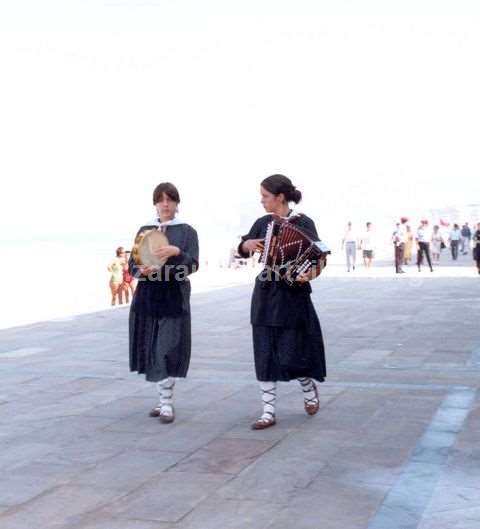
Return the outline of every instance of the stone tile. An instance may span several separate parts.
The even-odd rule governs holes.
[[[83,416],[67,416],[50,419],[39,418],[29,422],[30,428],[26,431],[21,428],[21,425],[16,425],[15,430],[19,429],[19,435],[16,437],[23,442],[33,439],[40,443],[53,444],[56,446],[62,446],[73,443],[84,437],[94,435],[101,435],[100,432],[115,420],[111,418],[90,418]]]
[[[104,509],[104,514],[109,514],[122,519],[133,519],[163,522],[177,522],[208,497],[225,482],[226,477],[222,475],[164,472],[144,486]]]
[[[361,367],[367,367],[383,360],[392,354],[393,350],[385,349],[381,349],[370,348],[366,349],[358,349],[347,358],[338,365],[345,366],[353,365]]]
[[[218,491],[222,498],[239,500],[270,501],[274,503],[286,503],[295,491],[307,487],[339,449],[335,446],[320,446],[316,439],[310,435],[292,434],[283,442],[278,444],[249,466],[234,479]],[[316,455],[312,458],[312,454]]]
[[[379,488],[375,490],[360,486],[349,486],[336,482],[335,478],[330,478],[318,482],[314,488],[310,487],[297,492],[285,508],[279,510],[277,515],[267,527],[269,529],[315,529],[319,526],[323,529],[361,529],[369,527],[368,522],[381,503],[387,489]]]
[[[4,446],[0,452],[0,469],[2,473],[7,472],[33,461],[39,458],[43,458],[55,451],[55,446],[48,444],[29,442],[22,442]]]
[[[0,484],[1,496],[0,501],[3,506],[11,507],[20,505],[52,489],[62,483],[62,479],[58,477],[46,476],[37,477],[12,474],[7,476],[0,478]],[[67,483],[68,479],[63,480]]]
[[[33,355],[43,353],[48,351],[50,349],[43,347],[22,347],[24,348],[19,348],[11,350],[6,351],[4,350],[0,351],[0,357],[2,360],[9,359],[16,359],[25,357],[29,357]]]
[[[478,529],[480,522],[480,508],[475,507],[458,510],[448,511],[435,513],[427,512],[422,519],[417,529]]]
[[[71,522],[75,521],[75,517],[97,508],[115,499],[118,495],[109,491],[96,488],[64,486],[55,488],[23,505],[18,509],[12,509],[3,514],[0,519],[2,529],[23,529],[31,526],[33,519],[39,527],[46,527],[54,529],[64,527]]]
[[[139,520],[125,520],[117,518],[101,516],[95,514],[87,517],[84,520],[69,526],[68,529],[176,529],[176,525],[167,524],[156,522],[151,522]]]
[[[158,397],[153,394],[151,398],[135,396],[131,396],[120,398],[104,403],[100,403],[97,405],[91,407],[82,414],[83,417],[104,417],[114,419],[122,419],[130,416],[136,414],[140,417],[146,416],[152,407],[156,405],[158,401]]]
[[[341,446],[335,456],[326,466],[315,479],[312,483],[321,482],[326,477],[330,479],[333,477],[339,482],[344,483],[363,483],[367,485],[378,486],[391,486],[398,478],[403,469],[403,465],[408,458],[409,453],[409,449],[399,450],[393,450],[389,447],[382,448],[374,447],[369,447],[368,445],[352,446]],[[341,444],[341,438],[337,435],[337,442]]]
[[[140,435],[135,447],[141,450],[161,450],[186,453],[190,453],[203,447],[217,437],[222,436],[231,426],[220,423],[221,424],[210,423],[206,424],[189,422],[181,422],[176,420],[173,424],[163,425],[156,419],[148,419],[153,422],[152,431],[157,432],[155,436],[147,435],[143,438]]]
[[[432,514],[447,511],[459,511],[476,508],[480,511],[480,483],[477,483],[476,486],[466,486],[459,482],[454,485],[450,481],[447,486],[443,485],[439,485],[435,488],[433,496],[426,510],[427,513]]]
[[[279,508],[277,503],[248,501],[225,500],[215,495],[201,503],[175,526],[178,529],[263,529],[270,525],[270,521],[278,516]]]
[[[157,451],[149,451],[129,450],[114,456],[105,461],[99,463],[92,468],[76,476],[73,483],[77,485],[86,485],[95,486],[111,490],[116,490],[128,492],[137,488],[162,472],[166,469],[175,465],[178,461],[184,457],[182,453],[176,453]]]
[[[93,436],[89,437],[79,438],[75,441],[47,454],[42,458],[42,462],[53,464],[76,464],[80,463],[86,465],[96,464],[112,457],[128,449],[128,444],[114,444],[113,446],[104,442],[102,438]]]
[[[265,452],[269,450],[275,443],[266,441],[245,439],[233,439],[217,438],[178,463],[170,470],[176,472],[200,472],[216,474],[238,474],[241,470],[249,465],[253,462]]]

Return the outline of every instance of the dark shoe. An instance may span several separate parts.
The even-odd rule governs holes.
[[[251,429],[256,430],[261,430],[274,426],[276,423],[275,415],[271,414],[270,413],[271,417],[267,419],[265,419],[261,417],[254,422],[251,426]]]
[[[312,381],[314,393],[315,393],[315,397],[314,397],[310,399],[305,399],[304,402],[304,408],[307,414],[312,416],[316,414],[318,412],[320,404],[318,392],[316,384]]]
[[[160,408],[154,408],[149,412],[149,416],[152,417],[159,417],[160,415]]]

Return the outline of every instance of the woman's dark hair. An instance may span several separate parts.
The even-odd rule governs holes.
[[[123,253],[125,253],[123,247],[118,247],[116,250],[116,256],[119,257]]]
[[[153,205],[157,204],[162,198],[163,194],[167,195],[170,199],[178,204],[180,202],[180,198],[179,193],[176,187],[172,184],[168,182],[164,182],[157,185],[153,192]]]
[[[302,193],[294,186],[289,178],[283,175],[279,174],[275,174],[270,176],[266,178],[261,182],[261,186],[269,192],[275,195],[280,195],[278,194],[283,193],[287,202],[293,202],[297,204],[301,201],[302,197]]]

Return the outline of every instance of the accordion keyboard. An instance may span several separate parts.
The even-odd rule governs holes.
[[[273,222],[270,222],[267,228],[264,244],[264,247],[260,257],[260,262],[266,263],[267,261],[267,257],[269,253],[272,236],[273,232],[274,224]]]

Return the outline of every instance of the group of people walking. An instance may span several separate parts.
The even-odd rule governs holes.
[[[394,245],[395,267],[397,273],[404,273],[402,265],[410,264],[412,258],[413,246],[416,245],[417,249],[417,255],[416,264],[419,272],[420,271],[425,259],[430,269],[433,273],[432,263],[439,263],[442,250],[450,246],[452,260],[456,261],[458,259],[459,249],[463,255],[467,255],[469,250],[472,238],[472,234],[467,222],[462,226],[462,230],[456,222],[447,237],[443,235],[438,225],[434,225],[431,233],[428,228],[428,220],[421,220],[415,234],[407,223],[408,217],[402,217],[396,227],[392,235],[392,240]],[[480,251],[474,237],[473,240],[473,256],[478,268],[478,252]],[[477,233],[480,228],[480,222],[477,226]]]
[[[165,259],[171,273],[167,273],[167,265],[157,270],[138,264],[132,256],[129,260],[129,270],[133,277],[138,278],[138,285],[130,308],[129,325],[129,348],[130,370],[146,375],[146,380],[156,383],[159,397],[158,403],[149,413],[151,417],[157,417],[164,425],[175,421],[175,411],[173,401],[175,379],[185,377],[189,368],[191,349],[190,274],[195,272],[199,265],[199,245],[196,230],[177,217],[180,194],[172,183],[161,183],[153,191],[153,201],[158,218],[140,227],[137,236],[156,228],[164,232],[169,243],[154,252],[159,258]],[[252,333],[255,369],[261,392],[262,412],[252,425],[255,430],[268,428],[276,424],[276,398],[277,382],[296,379],[303,394],[304,411],[309,415],[317,414],[320,403],[316,382],[323,382],[326,375],[324,344],[320,324],[312,302],[310,281],[317,277],[325,263],[319,263],[306,273],[300,275],[293,286],[279,280],[265,269],[256,278],[251,304],[250,318]],[[262,181],[260,186],[261,202],[267,214],[254,221],[250,230],[241,240],[237,253],[247,258],[252,252],[262,252],[270,221],[276,216],[296,223],[297,228],[313,240],[319,240],[314,221],[305,215],[294,213],[289,204],[301,202],[302,194],[285,175],[272,175]]]
[[[478,261],[477,256],[479,251],[475,236],[478,230],[473,234],[467,222],[461,228],[456,222],[447,234],[442,233],[439,225],[434,225],[430,231],[428,219],[421,220],[416,230],[412,230],[407,217],[401,217],[392,234],[392,240],[394,248],[394,260],[396,273],[404,273],[403,266],[411,264],[414,257],[414,249],[416,249],[416,265],[419,272],[425,263],[433,273],[433,264],[439,263],[442,251],[449,246],[453,262],[457,260],[459,253],[467,255],[472,244],[474,260]],[[361,250],[365,268],[371,267],[375,252],[376,241],[371,222],[367,222],[363,231],[359,233],[353,228],[353,223],[349,220],[342,242],[342,248],[345,252],[347,272],[355,271],[357,252]]]
[[[361,250],[365,268],[371,267],[374,256],[374,237],[371,222],[366,222],[365,229],[362,233],[358,234],[355,230],[351,221],[347,222],[347,229],[342,240],[342,249],[346,251],[347,272],[354,271],[356,266],[356,262],[357,250]]]

